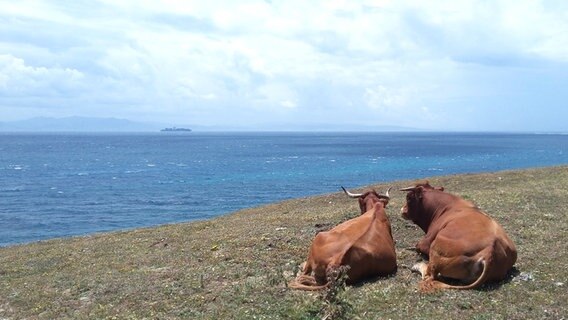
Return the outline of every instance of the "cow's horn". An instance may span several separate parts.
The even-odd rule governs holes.
[[[341,187],[343,190],[349,197],[354,198],[358,198],[362,196],[364,194],[358,194],[352,193],[348,191],[342,186]]]
[[[385,197],[389,199],[390,199],[390,197],[389,193],[392,188],[393,187],[389,187],[386,192]]]
[[[389,193],[392,188],[393,187],[389,187],[387,190],[385,195],[381,195],[380,193],[379,196],[378,194],[379,198],[381,198],[385,199],[390,200],[390,196]]]
[[[399,189],[399,191],[412,191],[416,189],[416,187],[409,187],[405,188]]]

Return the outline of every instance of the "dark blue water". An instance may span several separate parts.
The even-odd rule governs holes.
[[[339,191],[339,186],[355,187],[378,182],[460,173],[568,164],[568,135],[494,134],[414,133],[195,133],[178,135],[161,134],[0,134],[0,246],[51,238],[209,218],[239,209],[286,199]]]

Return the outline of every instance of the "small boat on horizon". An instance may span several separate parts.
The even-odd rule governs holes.
[[[165,132],[191,132],[192,130],[188,128],[182,128],[172,127],[170,128],[165,128],[160,130],[160,131]]]

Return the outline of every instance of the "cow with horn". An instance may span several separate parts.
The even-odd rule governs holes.
[[[290,288],[307,290],[320,290],[328,287],[330,275],[335,275],[340,267],[347,266],[347,278],[346,283],[351,284],[370,277],[388,275],[394,273],[397,268],[395,251],[390,224],[385,209],[390,199],[389,193],[390,187],[384,196],[373,190],[363,193],[352,193],[341,187],[349,197],[357,199],[361,210],[361,215],[340,224],[328,231],[321,232],[317,234],[311,245],[307,260],[303,265],[298,277],[291,281],[289,285]]]
[[[517,253],[514,243],[499,224],[478,208],[473,203],[455,195],[445,192],[443,187],[433,187],[427,181],[399,190],[406,192],[406,203],[401,210],[402,217],[414,222],[425,232],[425,236],[416,244],[416,250],[429,258],[428,263],[421,262],[415,265],[412,269],[421,273],[422,277],[420,288],[423,292],[446,288],[451,289],[469,289],[476,288],[486,282],[503,280],[516,261]],[[443,279],[453,279],[464,283],[459,285],[453,285],[446,283]]]

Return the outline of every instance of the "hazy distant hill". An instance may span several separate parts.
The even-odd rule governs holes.
[[[154,132],[159,130],[165,126],[161,124],[137,122],[123,119],[111,118],[70,117],[62,118],[56,118],[38,117],[20,121],[6,122],[0,122],[0,131],[33,132],[150,132]]]
[[[368,125],[359,125],[346,123],[336,124],[325,123],[315,124],[300,124],[290,123],[247,125],[236,124],[231,126],[223,125],[214,126],[200,125],[193,125],[169,123],[154,123],[138,122],[124,119],[112,118],[80,117],[51,118],[47,117],[37,117],[25,120],[8,122],[0,122],[0,132],[158,132],[162,129],[168,127],[176,127],[189,128],[193,130],[202,132],[207,131],[314,131],[343,132],[347,131],[366,132],[388,131],[393,132],[418,131],[424,131],[423,129],[394,126]]]

